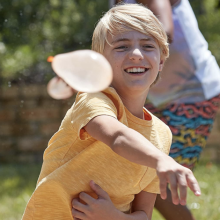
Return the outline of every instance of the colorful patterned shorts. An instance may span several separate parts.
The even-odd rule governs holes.
[[[220,105],[220,95],[206,101],[190,104],[172,104],[168,105],[164,108],[155,108],[152,104],[147,102],[144,106],[152,113],[159,118],[169,126],[173,134],[173,138],[170,152],[170,156],[176,160],[179,163],[188,168],[193,169],[195,165],[198,161],[201,153],[206,144],[206,141],[211,131],[214,120],[217,110]]]

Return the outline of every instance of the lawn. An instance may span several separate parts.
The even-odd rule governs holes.
[[[17,220],[21,219],[22,214],[24,210],[25,206],[29,199],[35,187],[36,182],[39,174],[40,169],[40,165],[29,165],[31,164],[25,165],[14,164],[12,165],[1,165],[0,170],[0,220]],[[220,164],[215,164],[200,162],[195,171],[195,175],[199,182],[202,190],[202,196],[198,198],[194,196],[189,191],[188,201],[188,205],[194,214],[197,220],[220,220],[220,194],[218,190],[220,189]],[[153,220],[164,220],[155,210],[153,216]]]

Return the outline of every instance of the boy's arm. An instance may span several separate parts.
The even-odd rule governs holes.
[[[173,203],[185,205],[186,204],[187,184],[192,191],[193,191],[195,195],[200,195],[200,189],[198,184],[192,172],[188,169],[182,166],[177,163],[170,157],[156,148],[152,143],[139,133],[134,130],[129,128],[120,122],[116,119],[110,116],[101,115],[94,118],[85,126],[85,130],[94,138],[101,141],[107,145],[116,153],[132,162],[142,165],[150,167],[156,169],[158,176],[160,180],[160,188],[161,196],[164,200],[166,197],[166,189],[167,183],[170,183],[170,186],[172,194]],[[177,193],[178,187],[180,194],[180,202],[179,200],[178,191]]]
[[[153,209],[154,207],[157,194],[153,193],[145,192],[146,191],[141,191],[139,194],[135,195],[135,198],[133,202],[132,203],[132,211],[131,215],[134,215],[136,211],[137,212],[141,210],[145,212],[147,216],[147,220],[151,220],[152,216]]]
[[[101,219],[110,220],[114,219],[121,220],[151,220],[152,213],[154,205],[156,198],[156,194],[149,193],[143,191],[136,195],[134,200],[132,204],[132,209],[130,214],[126,214],[116,209],[111,200],[108,194],[99,186],[92,181],[91,180],[90,185],[92,189],[97,195],[99,199],[94,199],[89,195],[85,193],[80,193],[79,198],[84,201],[85,204],[80,203],[78,199],[73,199],[72,204],[72,213],[73,217],[77,219],[88,220],[97,220]]]
[[[173,26],[172,13],[172,9],[171,4],[169,0],[137,0],[137,3],[141,3],[146,6],[156,15],[163,25],[166,32],[168,36],[169,42],[170,43],[172,42],[173,38]],[[121,2],[121,0],[116,0],[116,4],[117,3]]]

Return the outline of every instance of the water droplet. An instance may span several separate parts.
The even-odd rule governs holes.
[[[190,205],[190,209],[200,209],[200,204],[198,203],[193,203]]]

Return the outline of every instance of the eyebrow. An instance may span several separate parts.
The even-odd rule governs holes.
[[[115,40],[110,43],[113,44],[123,41],[123,42],[126,41],[131,41],[131,39],[125,38],[119,38]],[[151,38],[141,38],[143,39],[139,39],[139,41],[153,41],[153,39]]]

